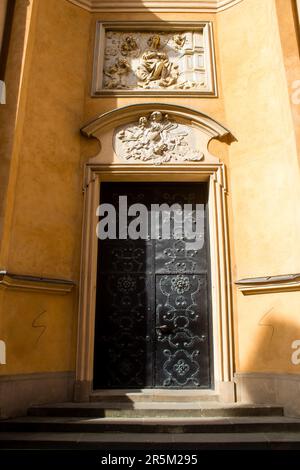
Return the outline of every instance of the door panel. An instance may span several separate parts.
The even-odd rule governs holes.
[[[206,388],[210,385],[209,369],[205,361],[209,356],[207,312],[207,284],[205,274],[200,275],[179,273],[170,275],[156,275],[156,282],[156,356],[155,360],[156,386],[162,387],[189,388],[201,387]]]
[[[150,306],[147,293],[151,291],[151,270],[147,263],[152,257],[152,245],[125,240],[119,241],[105,241],[99,242],[99,261],[98,266],[97,293],[95,334],[94,381],[96,388],[137,388],[149,385],[147,382],[152,375],[149,364],[152,368],[152,363],[149,357],[149,345],[147,341],[149,327],[148,323]]]
[[[123,240],[99,240],[95,335],[94,388],[132,388],[157,387],[180,388],[211,388],[211,339],[208,257],[207,186],[201,183],[102,183],[101,188],[101,202],[109,202],[114,204],[118,213],[118,196],[128,195],[128,205],[140,201],[149,209],[152,204],[200,204],[204,222],[204,245],[197,249],[187,247],[188,240],[183,233],[179,240],[175,234],[174,218],[171,217],[171,239]],[[160,229],[164,215],[159,220]]]

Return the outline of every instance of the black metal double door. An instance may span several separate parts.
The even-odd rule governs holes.
[[[101,183],[100,203],[111,203],[116,209],[116,239],[99,240],[96,306],[94,369],[94,389],[111,388],[193,388],[211,388],[212,367],[210,305],[207,200],[207,184],[200,183]],[[143,204],[150,211],[152,204],[179,204],[183,209],[185,204],[192,204],[192,211],[188,212],[195,228],[195,208],[201,211],[203,236],[201,248],[186,245],[194,239],[187,238],[184,233],[175,234],[174,215],[171,211],[171,222],[170,239],[160,232],[164,214],[155,219],[159,224],[160,236],[157,231],[154,239],[150,229],[152,220],[149,215],[148,236],[143,239],[118,239],[120,227],[124,235],[124,219],[119,223],[119,196],[127,196],[128,209],[134,203]],[[128,224],[133,221],[135,217],[128,217]]]

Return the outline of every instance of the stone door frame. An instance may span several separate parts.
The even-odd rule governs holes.
[[[94,337],[97,276],[97,258],[98,240],[96,236],[96,226],[98,222],[96,212],[99,202],[101,182],[172,182],[207,182],[209,186],[209,199],[208,203],[211,264],[211,281],[213,361],[215,392],[219,394],[221,401],[235,402],[234,371],[234,359],[232,303],[227,211],[227,189],[225,165],[215,159],[211,161],[208,153],[207,161],[156,165],[145,163],[120,163],[115,161],[113,156],[111,163],[102,163],[111,147],[111,139],[107,139],[104,133],[102,149],[98,155],[89,160],[85,167],[85,180],[84,209],[82,239],[77,351],[76,376],[74,397],[75,401],[89,401],[93,382]],[[201,129],[206,148],[211,139],[230,134],[223,126],[200,112],[176,105],[147,103],[145,104],[126,106],[100,116],[85,126],[82,130],[83,135],[95,137],[101,142],[103,133],[125,122],[130,122],[142,113],[159,109],[164,112],[172,113],[173,119],[184,120]]]

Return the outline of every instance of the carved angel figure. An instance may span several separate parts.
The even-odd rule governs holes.
[[[114,64],[109,67],[108,69],[104,69],[104,74],[106,77],[104,81],[104,86],[109,89],[116,88],[126,88],[126,84],[125,77],[129,73],[130,69],[130,65],[125,58],[117,58]]]
[[[127,56],[131,54],[132,52],[137,50],[138,48],[135,38],[132,36],[126,36],[124,40],[121,45],[121,53],[123,56]]]
[[[175,44],[175,49],[178,50],[182,48],[184,46],[186,39],[185,35],[181,33],[174,35],[173,40]]]
[[[165,52],[159,51],[160,45],[160,37],[157,35],[149,37],[148,44],[151,48],[143,53],[141,63],[137,69],[136,74],[139,79],[138,85],[144,88],[148,88],[151,81],[158,81],[159,86],[168,87],[176,82],[179,75],[178,65],[171,62]]]

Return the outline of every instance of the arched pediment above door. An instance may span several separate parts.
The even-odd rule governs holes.
[[[151,163],[155,164],[210,160],[216,158],[208,152],[208,144],[213,138],[220,139],[227,138],[229,142],[234,139],[230,131],[217,121],[203,113],[187,107],[162,103],[148,103],[131,105],[112,110],[97,117],[82,127],[81,134],[89,138],[96,138],[100,144],[100,152],[93,158],[93,162],[110,163],[118,162],[131,163]]]

